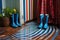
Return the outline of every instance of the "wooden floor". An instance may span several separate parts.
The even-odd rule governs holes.
[[[55,39],[56,40],[60,40],[60,31],[58,35]]]
[[[13,28],[9,26],[10,27],[5,27],[3,28],[4,32],[0,34],[0,37],[5,37],[14,33],[18,31],[18,29],[19,31],[21,27],[15,28]],[[1,36],[4,35],[6,36]]]
[[[26,24],[26,25],[21,26],[23,27],[13,28],[9,26],[10,27],[1,27],[0,29],[4,30],[4,32],[0,34],[0,40],[7,40],[5,39],[10,40],[8,39],[17,40],[21,40],[21,39],[17,39],[17,37],[13,37],[13,34],[17,33],[17,32],[28,25],[30,24]],[[60,32],[59,34],[55,39],[55,40],[59,40],[60,38]],[[35,40],[37,38],[33,39]],[[7,38],[10,37],[9,39]],[[37,37],[39,37],[38,35]],[[32,38],[31,40],[33,40]],[[40,40],[39,38],[38,40]],[[51,38],[50,37],[50,39],[51,39]],[[22,39],[22,40],[23,40],[24,39]],[[28,38],[28,40],[29,40],[29,39]]]
[[[0,37],[5,37],[9,35],[11,35],[15,33],[19,30],[23,28],[24,26],[24,25],[21,27],[14,28],[9,26],[7,27],[1,27],[0,30],[4,31],[2,32],[4,33],[0,33]],[[4,35],[6,36],[1,36]]]

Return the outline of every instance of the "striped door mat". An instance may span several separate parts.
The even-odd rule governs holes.
[[[34,22],[32,22],[25,24],[25,27],[20,30],[16,33],[8,36],[4,38],[0,38],[0,40],[54,40],[58,34],[59,30],[58,28],[54,26],[50,26],[46,29],[38,29],[38,25]]]

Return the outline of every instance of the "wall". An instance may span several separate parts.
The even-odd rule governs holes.
[[[6,4],[5,0],[2,0],[2,8],[3,10],[6,6]]]
[[[20,6],[19,5],[19,0],[7,0],[5,1],[6,3],[6,7],[12,8],[16,8],[18,11]]]

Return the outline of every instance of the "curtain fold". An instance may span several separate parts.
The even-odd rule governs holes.
[[[54,9],[53,0],[37,0],[37,14],[36,12],[37,16],[36,14],[37,18],[39,24],[40,22],[40,17],[39,19],[40,14],[49,14],[49,23],[53,23],[54,17]]]
[[[58,24],[60,28],[60,0],[53,0],[54,2],[54,8],[55,20],[54,24]]]

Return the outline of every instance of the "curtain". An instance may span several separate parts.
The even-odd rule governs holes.
[[[32,20],[33,20],[33,0],[20,0],[20,6],[19,4],[20,8],[19,6],[20,10],[20,20],[21,24],[25,24],[24,23],[29,21]]]
[[[39,19],[40,15],[41,14],[49,14],[49,23],[53,23],[54,21],[54,9],[53,0],[37,0],[37,10],[36,14],[38,22],[39,24],[40,22],[40,17]]]
[[[54,2],[53,1],[54,5],[54,12],[55,18],[54,21],[55,19],[55,24],[56,24],[60,25],[60,0],[53,0]]]

